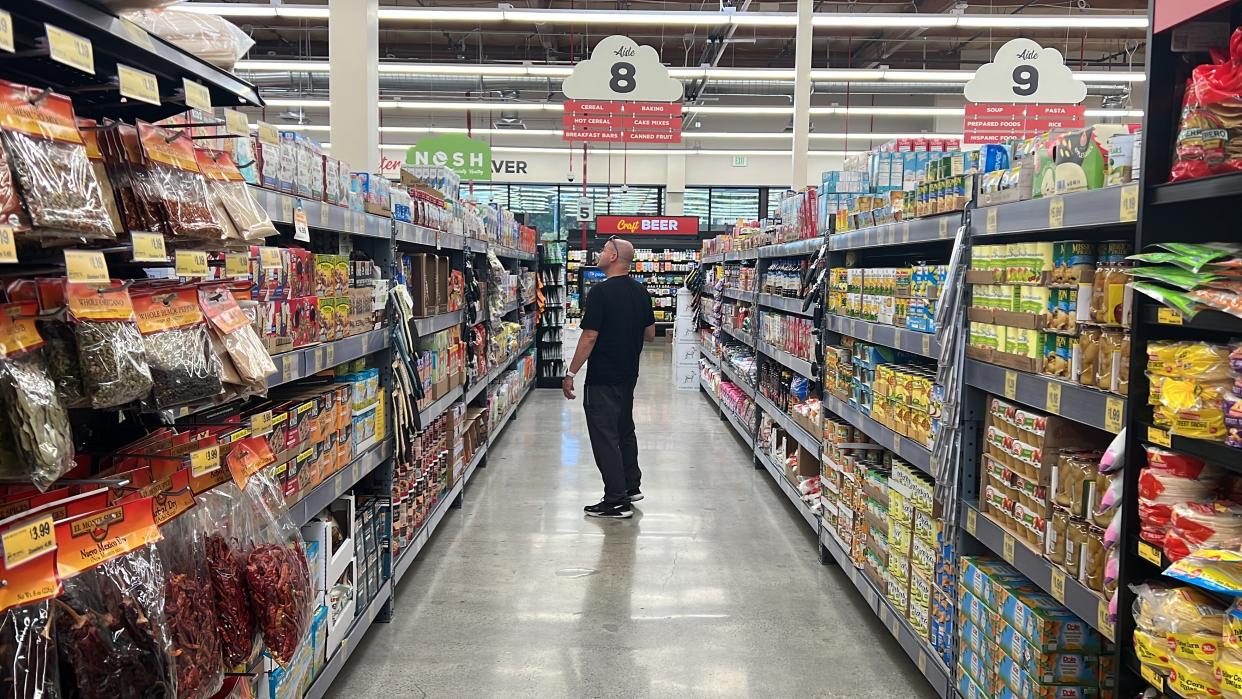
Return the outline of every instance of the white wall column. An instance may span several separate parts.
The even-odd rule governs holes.
[[[684,212],[684,199],[686,180],[686,155],[682,154],[667,155],[666,197],[664,215],[681,216]]]
[[[375,173],[379,166],[378,51],[378,0],[328,0],[331,17],[329,28],[329,50],[331,149],[333,155],[349,163],[350,167]]]
[[[810,119],[809,114],[811,91],[811,56],[813,29],[812,25],[813,5],[811,0],[797,0],[797,13],[798,21],[796,30],[794,103],[791,186],[795,190],[802,190],[808,185],[808,162]]]

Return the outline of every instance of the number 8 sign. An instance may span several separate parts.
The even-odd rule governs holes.
[[[589,59],[578,63],[569,77],[563,81],[562,90],[567,99],[576,100],[629,101],[648,102],[680,102],[683,95],[682,82],[671,77],[654,48],[638,44],[628,37],[619,35],[606,37],[594,46]]]

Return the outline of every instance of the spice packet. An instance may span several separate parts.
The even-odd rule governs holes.
[[[158,410],[203,400],[219,395],[223,390],[220,364],[212,350],[206,323],[199,304],[197,289],[189,287],[181,287],[169,290],[144,290],[133,295],[133,303],[153,382],[151,401]]]
[[[226,482],[200,495],[204,515],[212,524],[207,530],[205,546],[212,589],[215,595],[217,616],[215,620],[224,662],[228,668],[241,665],[253,657],[261,642],[256,618],[252,610],[245,575],[247,553],[255,532],[254,515],[236,483]]]
[[[239,377],[247,384],[265,383],[265,377],[276,372],[276,368],[268,352],[252,326],[250,319],[242,310],[225,285],[199,288],[199,299],[203,312],[208,319],[215,334],[221,339]]]
[[[114,230],[119,232],[125,229],[121,220],[116,193],[110,180],[99,138],[99,132],[100,128],[95,120],[80,118],[77,121],[78,130],[82,137],[91,168],[100,187],[102,203]]]
[[[53,632],[54,600],[63,591],[56,570],[54,549],[50,549],[27,560],[8,562],[8,556],[0,557],[0,578],[6,583],[0,587],[0,661],[5,670],[3,689],[5,697],[60,697],[57,649]],[[27,519],[0,528],[5,533],[20,527],[39,526],[34,521]]]
[[[65,294],[71,317],[74,321],[84,388],[90,397],[93,408],[102,409],[120,406],[146,397],[152,388],[152,377],[146,360],[144,344],[134,319],[133,307],[127,285],[114,279],[109,285],[99,285],[66,283]]]
[[[143,155],[136,128],[128,124],[111,122],[103,134],[102,145],[110,177],[118,197],[121,216],[128,231],[155,232],[165,233],[159,210],[159,196],[155,190]]]
[[[1193,298],[1185,293],[1147,282],[1134,282],[1133,287],[1135,291],[1142,293],[1163,304],[1177,311],[1187,319],[1193,319],[1204,306]]]
[[[158,196],[162,218],[167,232],[172,236],[217,240],[223,239],[225,233],[213,216],[204,178],[200,172],[194,154],[193,143],[183,131],[167,129],[140,121],[137,125],[138,135],[148,166],[147,174],[154,193]]]
[[[76,336],[69,321],[64,294],[64,280],[59,278],[41,278],[34,280],[40,310],[37,327],[46,344],[44,350],[47,359],[50,375],[63,402],[68,409],[89,407],[90,401],[84,390]]]
[[[1162,248],[1176,256],[1172,261],[1176,264],[1186,265],[1187,269],[1194,272],[1199,272],[1209,264],[1227,258],[1242,255],[1242,247],[1227,243],[1189,243],[1173,241],[1157,244],[1156,247]]]
[[[85,144],[77,127],[70,97],[5,81],[0,81],[0,124],[9,161],[24,208],[33,229],[26,235],[46,240],[86,239],[91,240],[116,240],[116,232],[105,208],[102,190],[87,155]]]
[[[162,536],[155,522],[152,498],[139,498],[101,511],[56,523],[57,569],[65,589],[56,606],[61,617],[56,624],[60,647],[70,662],[70,670],[78,695],[84,699],[110,699],[131,696],[169,696],[177,681],[164,607],[165,581],[164,563],[154,545]]]
[[[75,465],[71,422],[51,377],[42,350],[44,344],[35,320],[36,308],[33,302],[0,305],[0,411],[4,416],[4,446],[18,458],[12,460],[4,459],[0,472],[29,479],[35,486],[44,491]]]
[[[206,178],[210,192],[223,209],[236,232],[246,241],[261,241],[266,237],[279,235],[267,213],[254,198],[244,178],[228,153],[216,150],[196,148],[195,155],[200,169]]]

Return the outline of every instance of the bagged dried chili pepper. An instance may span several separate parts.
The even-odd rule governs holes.
[[[59,478],[75,465],[71,423],[66,409],[51,377],[42,349],[44,345],[35,321],[36,305],[32,302],[0,305],[0,410],[13,438],[12,445],[23,463],[25,474],[40,490],[46,490]]]
[[[89,160],[83,139],[77,127],[70,99],[66,96],[0,80],[0,123],[10,166],[32,228],[28,235],[52,240],[77,238],[115,240],[116,232],[105,208],[102,190]]]
[[[84,699],[173,699],[176,695],[176,671],[164,609],[165,589],[164,564],[154,544],[162,538],[154,519],[152,498],[141,498],[56,524],[57,570],[65,590],[56,603],[57,617],[56,628],[60,661],[78,695]]]
[[[205,321],[199,305],[197,290],[189,286],[170,289],[147,289],[133,294],[133,302],[153,382],[152,401],[158,410],[215,397],[223,391],[221,380],[222,369],[212,349]]]
[[[309,569],[299,530],[283,517],[286,507],[282,490],[269,473],[273,457],[265,439],[252,436],[234,443],[227,460],[235,481],[241,486],[243,498],[255,514],[255,527],[246,557],[245,574],[251,609],[257,620],[269,655],[282,667],[289,663],[309,627],[313,611]]]
[[[126,285],[116,280],[107,286],[67,283],[65,292],[71,317],[74,321],[84,387],[95,409],[117,407],[146,397],[153,386],[143,342],[135,321],[132,302]]]
[[[54,699],[60,696],[53,612],[54,598],[61,593],[61,585],[56,573],[55,555],[51,549],[32,557],[9,565],[6,557],[0,557],[0,605],[0,668],[0,695],[8,699]],[[41,523],[28,519],[0,527],[6,532],[18,527],[39,527]],[[35,537],[43,533],[35,530]]]
[[[223,240],[224,231],[214,218],[204,179],[198,167],[192,142],[184,131],[167,129],[142,122],[137,123],[138,134],[148,166],[147,172],[153,193],[159,198],[159,206],[166,232],[174,236]]]
[[[211,525],[205,541],[208,568],[216,601],[217,616],[216,621],[223,660],[227,667],[238,666],[252,657],[259,645],[257,621],[251,609],[245,575],[246,559],[254,529],[253,525],[254,515],[235,483],[225,483],[200,495],[201,508]]]

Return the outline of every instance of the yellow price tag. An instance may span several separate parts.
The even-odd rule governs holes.
[[[53,517],[50,513],[39,518],[16,525],[4,533],[1,541],[6,568],[12,568],[45,553],[56,549],[56,541]]]
[[[196,478],[216,470],[220,467],[220,446],[212,446],[206,448],[197,450],[190,453],[191,475]]]
[[[1125,405],[1122,399],[1115,397],[1109,397],[1106,401],[1104,420],[1105,430],[1114,433],[1119,433],[1122,428],[1124,420]]]
[[[891,450],[898,453],[901,449],[901,435],[895,432],[892,435]]]
[[[1045,409],[1049,412],[1059,415],[1061,403],[1061,383],[1054,381],[1049,381],[1047,385],[1045,404]]]
[[[225,108],[224,111],[226,133],[244,137],[249,137],[250,133],[248,118],[245,114],[237,110]]]
[[[1065,594],[1066,576],[1064,572],[1056,568],[1051,569],[1050,591],[1053,597],[1063,604],[1065,604]]]
[[[908,243],[910,236],[910,226],[909,222],[903,222],[901,232],[901,243]]]
[[[1123,222],[1133,222],[1137,220],[1139,200],[1139,189],[1137,184],[1132,184],[1121,187],[1120,195],[1119,216],[1119,220]]]
[[[976,536],[977,528],[977,511],[972,508],[971,509],[967,509],[965,526],[966,530],[972,537]]]
[[[1164,687],[1164,677],[1157,672],[1154,668],[1146,664],[1140,664],[1140,674],[1144,681],[1163,693]]]
[[[320,203],[318,207],[320,212],[319,217],[319,227],[325,229],[329,227],[330,205],[326,203]]]
[[[1171,436],[1169,432],[1157,427],[1148,427],[1147,432],[1147,439],[1153,443],[1167,448],[1171,446]]]
[[[892,614],[888,620],[888,628],[891,635],[898,638],[899,632],[899,618],[897,614]]]
[[[864,338],[867,342],[871,342],[873,339],[873,332],[874,326],[870,323],[864,323]]]
[[[151,73],[122,64],[118,63],[117,69],[119,84],[119,91],[122,96],[141,101],[149,104],[160,105],[159,85],[156,76]]]
[[[127,35],[132,42],[144,48],[149,51],[154,51],[154,46],[151,40],[150,35],[145,29],[128,20],[123,19],[119,20],[122,31]]]
[[[942,216],[939,221],[939,230],[938,234],[939,238],[943,239],[948,237],[948,233],[949,225],[948,216]]]
[[[986,224],[986,234],[995,234],[998,228],[997,217],[997,207],[991,207],[987,209]]]
[[[175,271],[178,277],[206,277],[209,273],[207,252],[203,251],[177,250],[175,254]]]
[[[280,269],[282,266],[282,257],[279,248],[271,247],[259,247],[261,268],[265,270],[274,269]]]
[[[1011,564],[1014,564],[1015,552],[1015,540],[1011,535],[1006,533],[1003,540],[1003,549],[1002,556],[1005,561]]]
[[[213,111],[210,92],[208,88],[187,78],[183,78],[183,90],[185,94],[185,103],[188,107],[208,112]]]
[[[1014,400],[1016,396],[1018,377],[1015,371],[1006,370],[1004,377],[1004,395],[1007,399]]]
[[[279,144],[280,140],[278,129],[273,124],[260,121],[257,124],[257,134],[260,141],[265,143],[274,144]]]
[[[1062,228],[1064,219],[1064,200],[1059,196],[1050,197],[1049,208],[1049,228]]]
[[[1107,600],[1099,600],[1097,607],[1097,623],[1096,628],[1111,641],[1115,641],[1115,629],[1110,617],[1108,609],[1109,605]]]
[[[227,276],[234,277],[248,275],[250,270],[249,265],[249,254],[244,253],[227,253],[225,256],[225,271]]]
[[[50,55],[53,60],[93,75],[95,72],[92,42],[88,39],[45,22],[45,30],[48,41]]]
[[[925,356],[931,356],[931,335],[924,333],[922,336],[922,354]]]
[[[1171,308],[1165,307],[1160,307],[1157,311],[1157,321],[1162,324],[1177,325],[1183,325],[1183,316],[1177,311]]]
[[[926,674],[927,664],[927,653],[920,652],[918,656],[917,663],[920,673]]]
[[[15,48],[12,19],[10,13],[6,11],[0,10],[0,48],[10,53],[15,53]]]
[[[323,356],[324,360],[323,364],[325,368],[333,367],[336,365],[335,358],[335,345],[331,343],[324,346]]]
[[[250,419],[250,433],[257,436],[266,434],[271,431],[273,424],[273,417],[270,410],[252,415]]]
[[[0,226],[0,263],[14,263],[18,262],[15,243],[15,234],[12,226]]]
[[[291,197],[286,195],[280,197],[281,205],[281,221],[286,222],[292,222],[294,210],[293,201]]]
[[[68,281],[75,283],[84,283],[105,284],[111,281],[106,261],[102,252],[85,250],[64,250],[64,256]]]
[[[1157,566],[1162,565],[1162,556],[1160,551],[1153,545],[1147,542],[1140,541],[1138,545],[1138,552],[1140,557]]]
[[[297,352],[289,352],[282,357],[282,370],[283,378],[287,381],[297,378],[299,353]]]
[[[141,232],[131,232],[131,239],[133,246],[133,262],[166,262],[168,257],[164,237],[161,233]]]

